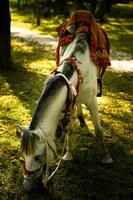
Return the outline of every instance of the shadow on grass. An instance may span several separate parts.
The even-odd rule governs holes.
[[[4,200],[47,200],[54,200],[53,196],[48,192],[48,190],[41,188],[37,190],[34,190],[30,192],[25,191],[23,187],[23,177],[21,165],[19,161],[20,157],[20,155],[22,156],[19,151],[13,148],[10,144],[11,143],[6,142],[6,147],[4,144],[3,147],[4,147],[1,153],[1,163],[0,167],[1,171],[1,177],[0,181],[1,185],[0,184],[1,195],[1,199]],[[6,173],[6,177],[5,179],[5,175]]]
[[[106,95],[109,97],[114,97],[116,99],[122,99],[129,100],[129,102],[132,98],[132,91],[133,77],[133,73],[131,72],[119,72],[111,71],[107,71],[105,74],[103,82],[103,90],[105,90]],[[103,92],[103,97],[104,95],[104,91]]]
[[[132,178],[133,170],[132,171],[133,160],[132,155],[126,152],[123,143],[121,146],[120,141],[121,139],[115,129],[111,129],[112,133],[113,131],[112,137],[117,136],[117,141],[110,139],[106,138],[107,145],[114,160],[114,163],[110,165],[104,165],[100,163],[95,137],[89,138],[85,132],[85,134],[81,133],[76,136],[77,141],[74,150],[74,160],[69,162],[62,161],[62,163],[59,169],[55,175],[51,180],[48,185],[48,190],[42,190],[32,191],[28,193],[24,190],[22,186],[23,178],[19,163],[18,162],[18,157],[15,155],[18,153],[11,149],[9,152],[9,145],[2,156],[3,160],[2,164],[2,168],[5,174],[8,169],[8,176],[10,173],[10,183],[6,185],[4,189],[2,195],[3,199],[18,200],[73,200],[71,199],[80,200],[126,200],[125,199],[132,200],[132,186],[133,182]],[[124,144],[129,143],[125,139]],[[51,166],[53,171],[55,167]],[[8,191],[5,189],[7,187]],[[16,159],[16,161],[12,160]],[[110,129],[110,127],[107,128]]]
[[[29,109],[32,115],[33,111],[32,109],[35,107],[36,102],[39,97],[41,93],[41,86],[43,86],[43,83],[46,78],[46,75],[36,74],[38,73],[28,71],[27,69],[18,67],[20,68],[18,68],[5,72],[4,71],[2,75],[6,78],[6,80],[10,86],[11,90],[13,91],[14,95],[18,97],[24,106],[28,111]]]
[[[132,125],[133,121],[132,116],[132,108],[133,110],[132,103],[132,97],[133,73],[129,73],[129,72],[125,73],[119,72],[107,71],[105,76],[104,79],[104,87],[103,96],[104,98],[104,93],[107,93],[105,97],[107,101],[103,107],[100,111],[104,119],[102,120],[102,124],[105,130],[107,130],[111,133],[109,135],[113,138],[117,138],[118,142],[118,143],[123,145],[126,144],[125,149],[131,149],[133,138],[131,132],[132,134],[133,129]]]
[[[1,73],[4,78],[9,85],[10,89],[16,97],[18,97],[20,101],[26,109],[30,111],[30,115],[34,112],[32,110],[35,106],[36,102],[38,99],[41,93],[43,86],[43,84],[47,76],[45,73],[46,71],[50,71],[50,67],[46,66],[48,61],[53,59],[53,51],[51,51],[48,55],[48,51],[47,47],[44,47],[38,46],[34,44],[26,44],[26,46],[22,43],[20,42],[18,46],[16,45],[15,49],[14,58],[15,62],[14,67],[12,70],[6,71],[5,72],[1,71]],[[3,90],[3,95],[9,94],[11,92]],[[38,61],[41,63],[35,63],[35,66],[31,67],[29,66],[36,61]]]
[[[46,60],[46,61],[55,59],[56,57],[55,53],[52,49],[51,51],[51,47],[46,45],[40,45],[35,41],[31,40],[28,38],[22,38],[16,37],[16,39],[13,39],[13,46],[14,48],[12,49],[13,55],[13,59],[17,62],[23,66],[28,69],[28,66],[32,63],[39,60],[39,61],[43,61]],[[45,67],[44,65],[40,67],[42,67],[42,68],[46,68]],[[23,64],[22,62],[23,60]],[[45,64],[44,62],[43,64]]]
[[[111,124],[110,121],[103,120],[102,123],[103,127],[109,131],[110,135],[107,137],[105,139],[108,148],[111,155],[114,160],[114,163],[110,165],[104,165],[100,164],[100,161],[98,153],[98,149],[96,143],[96,139],[94,136],[90,138],[87,134],[80,129],[81,133],[79,131],[77,136],[76,134],[76,146],[74,149],[74,161],[70,162],[63,162],[61,167],[53,179],[50,191],[59,195],[59,199],[68,200],[74,199],[79,200],[124,200],[126,199],[131,200],[133,191],[132,188],[133,182],[132,175],[133,171],[132,169],[133,161],[133,157],[131,153],[132,145],[131,137],[126,138],[124,134],[120,133],[116,126]],[[117,119],[120,116],[116,113]],[[110,112],[111,118],[113,117]],[[122,123],[126,122],[122,120]]]
[[[77,145],[74,150],[74,160],[68,162],[63,160],[59,169],[55,175],[51,180],[48,185],[48,190],[43,189],[35,190],[30,192],[26,192],[23,188],[22,184],[23,180],[22,172],[16,155],[18,153],[14,151],[5,150],[3,156],[3,162],[2,168],[4,174],[8,169],[8,175],[10,175],[5,182],[5,188],[1,194],[3,200],[7,199],[12,200],[74,200],[126,200],[124,199],[132,200],[132,186],[133,182],[132,177],[133,170],[132,169],[133,160],[131,154],[127,154],[124,150],[122,146],[117,143],[114,143],[109,145],[113,155],[114,163],[110,165],[104,165],[100,163],[99,156],[97,152],[98,150],[95,142],[95,138],[91,138],[92,144],[88,145],[89,138],[87,136],[79,135],[78,140],[81,140],[82,136],[86,141],[86,145],[89,147],[85,149],[81,148],[81,144]],[[10,183],[8,186],[8,179],[10,179]],[[16,158],[16,161],[12,160]]]
[[[112,165],[104,165],[100,164],[97,153],[97,149],[94,144],[90,146],[89,145],[89,149],[85,151],[81,151],[79,147],[77,147],[74,161],[70,162],[63,162],[61,167],[53,179],[50,187],[50,193],[58,195],[58,199],[69,200],[75,199],[78,200],[93,200],[91,199],[100,200],[121,200],[119,199],[125,200],[125,198],[131,200],[132,190],[132,180],[131,176],[132,172],[132,168],[131,166],[133,163],[131,155],[128,154],[123,151],[123,148],[117,144],[113,145],[113,153],[119,153],[114,157],[117,158]]]

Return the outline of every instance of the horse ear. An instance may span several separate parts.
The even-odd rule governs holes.
[[[17,128],[20,130],[16,130],[16,133],[19,138],[22,137],[23,133],[23,132],[27,130],[27,127],[25,127],[21,125],[17,125]]]

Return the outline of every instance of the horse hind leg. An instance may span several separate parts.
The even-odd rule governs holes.
[[[77,118],[79,119],[80,125],[81,127],[85,127],[86,125],[86,123],[84,119],[82,111],[82,107],[80,103],[77,103]]]
[[[98,108],[97,101],[96,97],[93,98],[95,99],[88,104],[88,105],[86,104],[90,112],[91,117],[94,125],[95,131],[96,136],[97,138],[99,149],[100,154],[102,158],[102,163],[112,163],[113,161],[109,154],[103,138],[103,133],[100,123]]]

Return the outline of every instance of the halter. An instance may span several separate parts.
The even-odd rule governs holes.
[[[26,180],[27,178],[29,182],[32,182],[41,176],[43,172],[46,167],[46,162],[45,164],[44,159],[42,165],[42,166],[36,170],[32,171],[29,171],[26,169],[25,162],[22,158],[22,160],[20,160],[20,162],[24,172],[23,175]],[[46,149],[44,149],[43,155],[46,155]]]

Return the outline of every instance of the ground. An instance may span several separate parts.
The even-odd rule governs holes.
[[[131,22],[127,25],[125,20],[126,33],[130,34],[124,38],[124,46],[121,46],[121,40],[116,40],[117,36],[121,39],[123,38],[123,25],[119,31],[119,34],[115,33],[118,27],[123,20],[121,18],[119,24],[113,19],[110,24],[105,25],[115,34],[114,39],[110,33],[110,37],[112,37],[111,44],[114,42],[113,47],[111,47],[111,61],[112,65],[105,74],[103,82],[103,97],[98,99],[99,108],[101,121],[104,132],[104,137],[110,153],[115,162],[111,165],[107,166],[101,164],[96,143],[93,127],[87,109],[83,107],[85,121],[90,130],[79,127],[79,122],[75,119],[73,132],[74,136],[75,145],[73,146],[74,160],[70,162],[62,162],[59,169],[48,185],[48,190],[36,191],[29,193],[23,190],[22,184],[23,182],[23,176],[19,161],[21,154],[19,150],[20,142],[16,135],[16,124],[20,124],[27,125],[33,115],[34,109],[42,89],[43,83],[47,76],[55,67],[55,48],[57,44],[57,40],[54,36],[41,34],[30,29],[17,26],[12,26],[12,51],[14,62],[14,69],[6,72],[2,72],[0,76],[0,118],[0,139],[1,145],[0,152],[1,156],[0,187],[0,198],[3,200],[90,200],[131,200],[133,195],[133,138],[132,134],[133,130],[133,119],[132,115],[133,111],[132,95],[133,79],[133,55],[131,54],[132,44],[129,40],[131,37]],[[63,136],[57,141],[58,147],[58,152],[61,152],[64,139]],[[52,171],[55,167],[54,163],[51,167]],[[118,43],[120,44],[117,49],[115,48]]]

